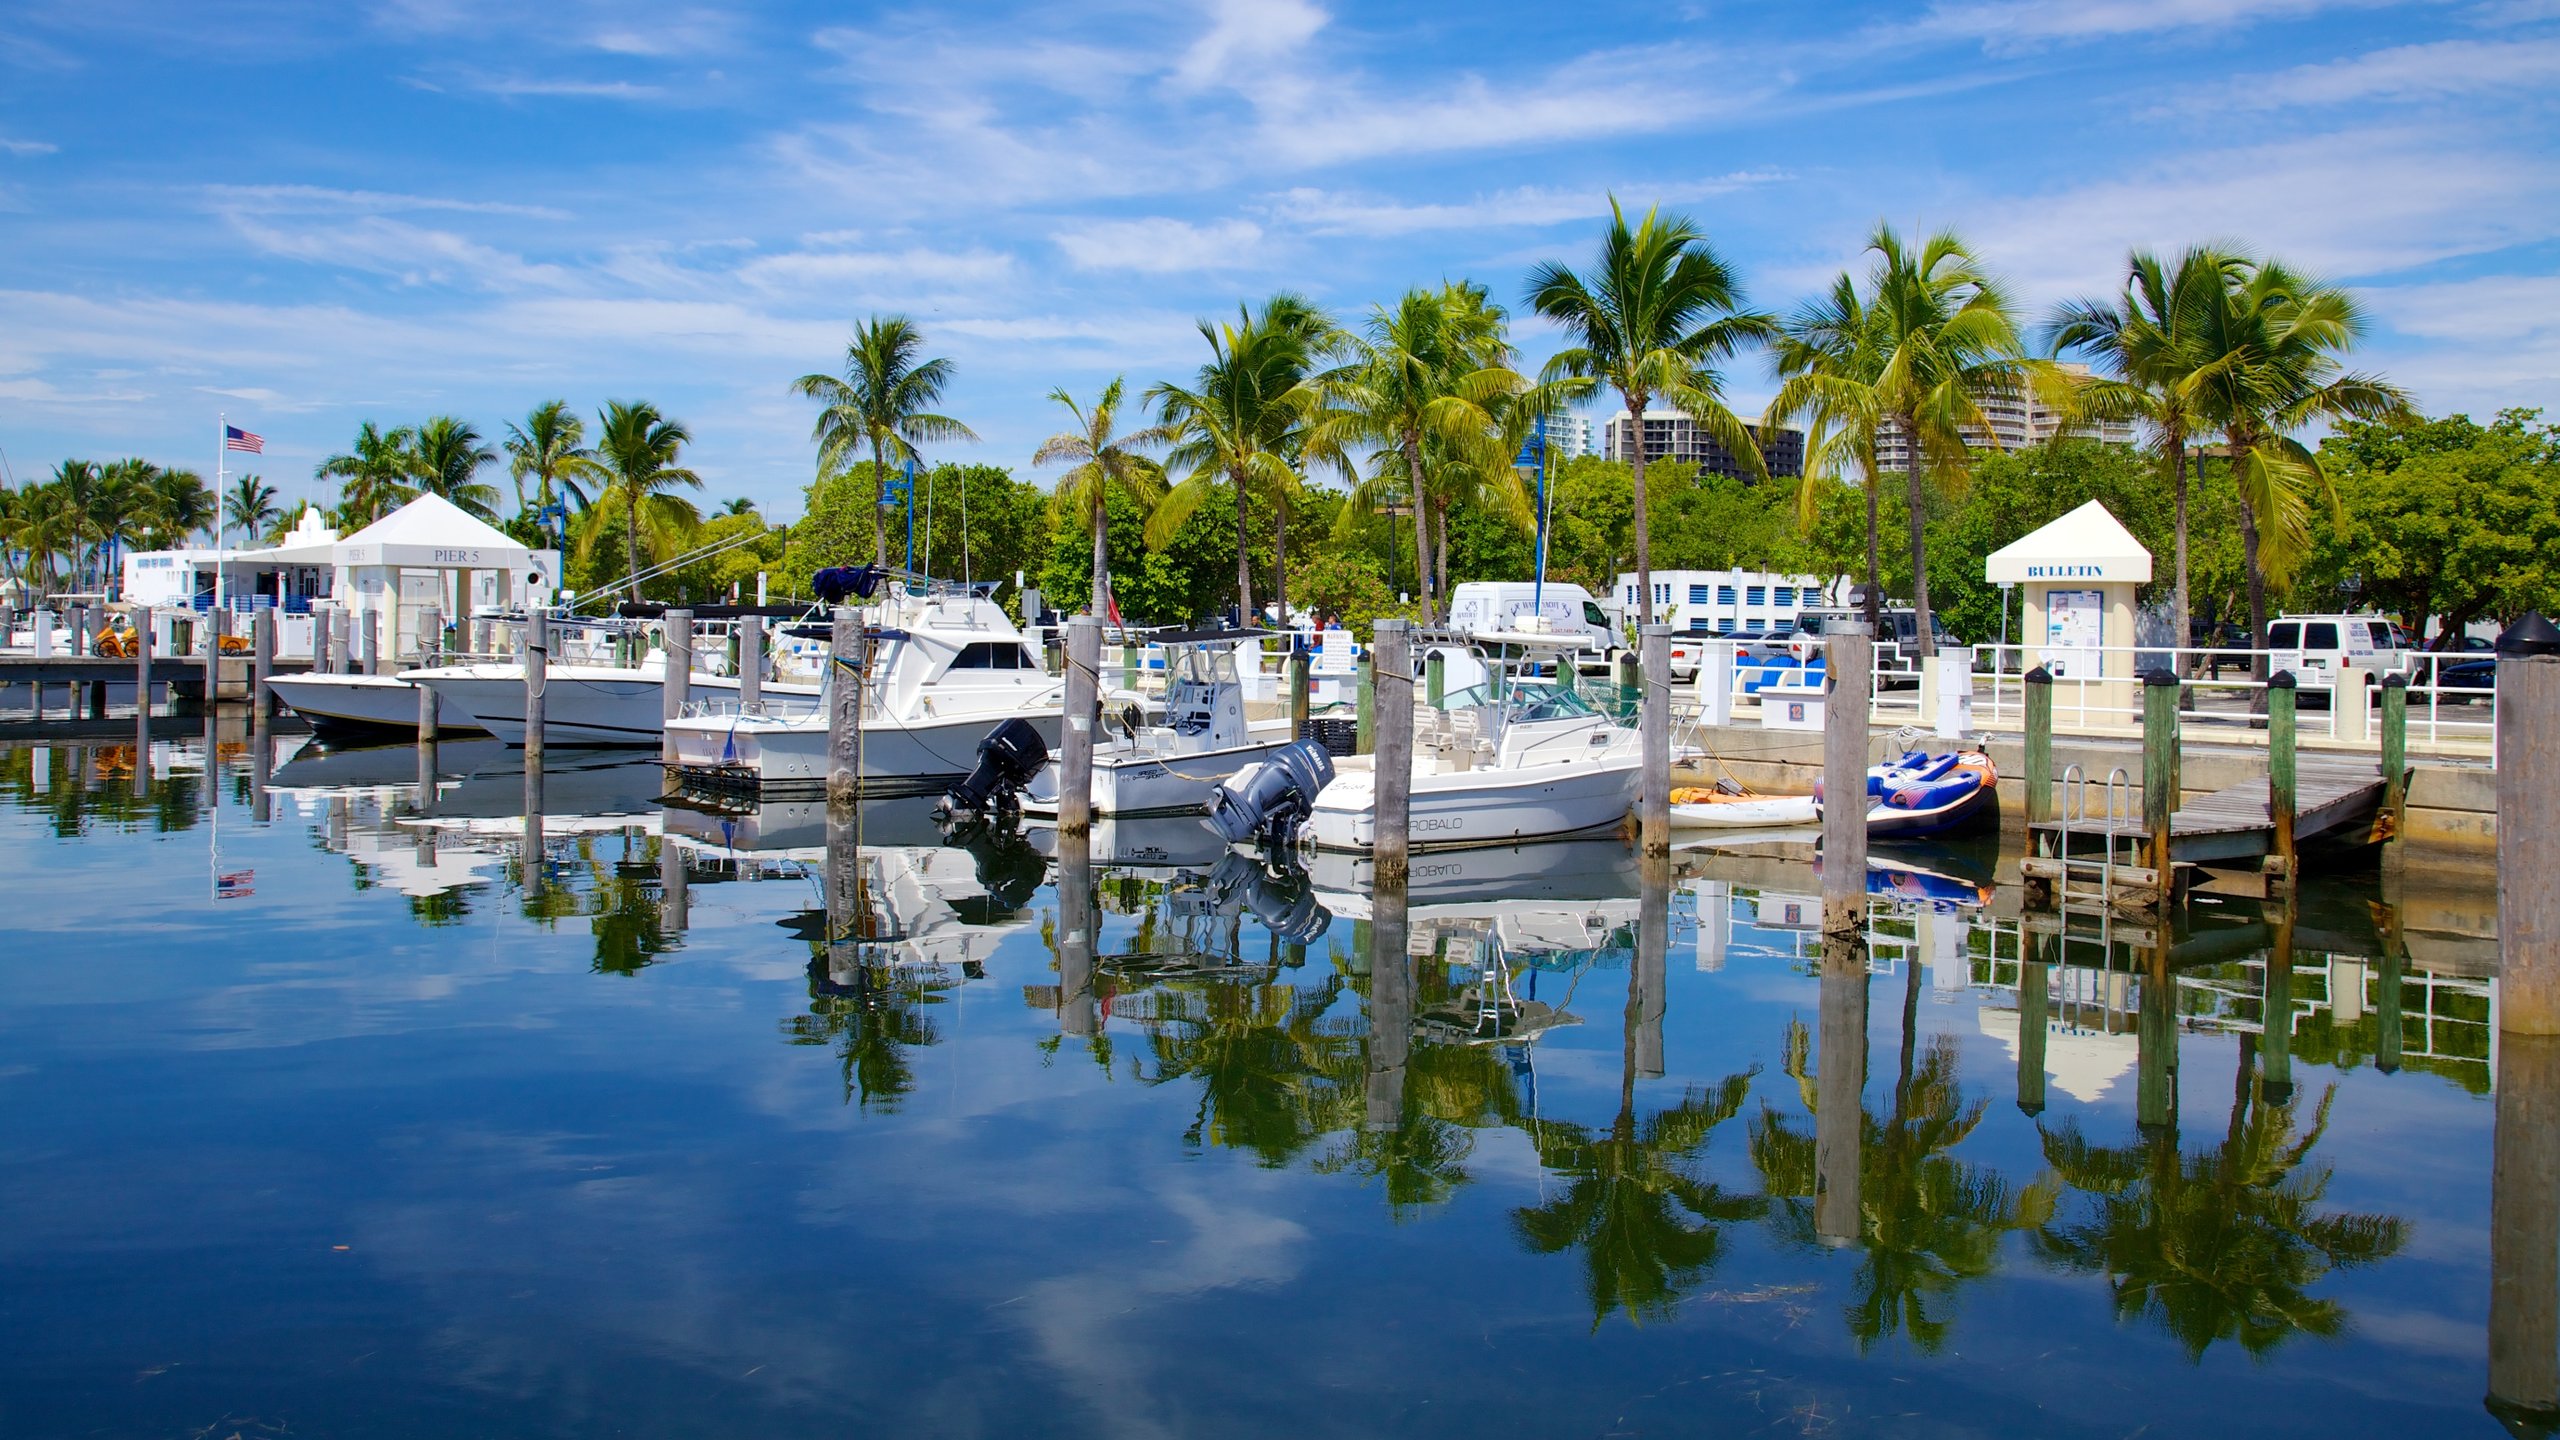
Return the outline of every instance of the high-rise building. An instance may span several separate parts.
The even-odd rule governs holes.
[[[1643,420],[1644,452],[1648,462],[1664,459],[1694,463],[1704,472],[1741,478],[1749,473],[1732,453],[1683,411],[1648,409]],[[1782,426],[1764,433],[1759,426],[1746,422],[1744,427],[1759,446],[1769,476],[1789,479],[1803,474],[1804,444],[1802,433]],[[1605,433],[1606,457],[1613,460],[1629,460],[1634,452],[1634,427],[1628,412],[1621,410],[1607,422]]]
[[[1550,417],[1547,421],[1545,431],[1551,459],[1557,462],[1594,454],[1592,427],[1589,419],[1580,415],[1564,414]]]
[[[1966,427],[1960,432],[1969,448],[2015,450],[2046,442],[2065,432],[2110,443],[2132,445],[2136,436],[2130,420],[2086,422],[2071,427],[2030,388],[2021,386],[1985,398],[1979,403],[1989,428]],[[1909,446],[1898,422],[1889,418],[1878,428],[1877,461],[1881,474],[1904,474]],[[2059,367],[2066,375],[2085,381],[2091,374],[2088,365],[2065,361]]]

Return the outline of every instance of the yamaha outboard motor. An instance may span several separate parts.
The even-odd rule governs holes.
[[[1315,899],[1303,873],[1291,868],[1284,879],[1249,856],[1231,851],[1221,858],[1210,879],[1210,886],[1233,896],[1272,934],[1284,942],[1304,945],[1319,939],[1332,924],[1332,914]]]
[[[999,724],[979,742],[977,763],[971,772],[945,792],[944,809],[953,814],[985,814],[995,805],[1011,806],[1020,792],[1049,760],[1049,750],[1036,727],[1018,715]]]
[[[1316,795],[1335,777],[1332,757],[1319,741],[1301,740],[1273,752],[1269,758],[1243,767],[1222,784],[1214,796],[1209,822],[1230,844],[1257,840],[1284,844],[1311,810]]]

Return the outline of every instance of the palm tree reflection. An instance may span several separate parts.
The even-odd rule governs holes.
[[[2244,1034],[2232,1105],[2222,1141],[2216,1148],[2191,1154],[2181,1151],[2174,1126],[2125,1148],[2094,1145],[2072,1123],[2043,1133],[2047,1161],[2091,1203],[2071,1221],[2044,1225],[2037,1242],[2042,1255],[2067,1269],[2108,1276],[2119,1320],[2145,1318],[2161,1325],[2197,1360],[2217,1341],[2235,1341],[2253,1356],[2264,1356],[2300,1333],[2331,1338],[2345,1331],[2348,1316],[2338,1302],[2308,1293],[2329,1271],[2373,1263],[2397,1252],[2406,1240],[2406,1222],[2395,1216],[2324,1211],[2321,1206],[2331,1171],[2307,1162],[2326,1129],[2335,1086],[2324,1091],[2305,1130],[2297,1127],[2296,1105],[2279,1101],[2275,1084],[2259,1072],[2257,1036]]]

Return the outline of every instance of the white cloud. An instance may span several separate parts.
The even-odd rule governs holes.
[[[1012,256],[1002,252],[978,249],[955,253],[915,248],[893,252],[803,250],[758,257],[738,267],[737,278],[760,290],[773,291],[839,287],[850,284],[917,283],[959,287],[981,286],[1006,279],[1013,266]]]
[[[662,86],[621,81],[592,81],[506,76],[476,76],[461,82],[482,93],[504,97],[548,97],[635,100],[653,100],[666,97],[669,92]]]
[[[59,146],[46,142],[0,137],[0,152],[18,156],[37,156],[58,153]]]
[[[468,200],[392,192],[344,189],[295,184],[245,185],[216,184],[203,189],[221,210],[260,213],[343,211],[386,213],[409,211],[445,211],[559,220],[569,219],[568,213],[552,207],[505,202]]]
[[[2359,292],[2378,324],[2377,338],[2359,364],[2369,362],[2412,390],[2425,410],[2435,414],[2465,407],[2484,422],[2494,410],[2508,405],[2560,409],[2560,275],[2504,275],[2445,282],[2376,286]]]
[[[1188,47],[1172,72],[1177,88],[1195,90],[1217,85],[1243,89],[1268,79],[1271,66],[1292,57],[1329,22],[1328,14],[1306,0],[1213,0],[1211,27]]]
[[[2236,28],[2262,21],[2301,18],[2327,10],[2385,8],[2400,0],[2081,0],[2077,3],[2055,3],[2051,0],[1958,0],[1937,5],[1913,29],[1918,35],[1979,40],[1994,50],[2012,50],[2042,42],[2087,41],[2181,30]]]
[[[1263,238],[1262,228],[1249,220],[1230,219],[1199,224],[1167,217],[1151,217],[1137,220],[1090,222],[1067,228],[1054,237],[1061,250],[1078,268],[1131,270],[1147,274],[1239,269],[1257,263]]]
[[[2239,78],[2223,91],[2229,105],[2250,109],[2329,105],[2377,101],[2424,101],[2548,87],[2560,78],[2560,40],[2497,41],[2455,40],[2390,48],[2324,64],[2305,65],[2273,74]]]
[[[1683,205],[1790,178],[1783,170],[1755,170],[1696,180],[1664,183],[1629,181],[1605,188],[1524,186],[1463,200],[1434,203],[1410,203],[1306,187],[1293,188],[1272,198],[1266,210],[1275,223],[1298,225],[1319,234],[1400,235],[1431,231],[1551,225],[1608,214],[1611,190],[1632,204]]]
[[[571,276],[559,266],[533,263],[451,232],[429,229],[373,215],[349,224],[292,228],[262,223],[236,212],[229,217],[236,231],[264,252],[281,257],[386,275],[405,285],[464,285],[487,289],[512,289],[560,286]]]

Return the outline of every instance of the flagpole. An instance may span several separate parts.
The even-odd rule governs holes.
[[[225,592],[225,552],[227,545],[227,526],[225,514],[223,489],[227,482],[228,425],[226,413],[218,415],[217,471],[216,502],[217,535],[213,609],[218,612],[223,608]],[[208,616],[209,623],[215,623],[212,616]]]

